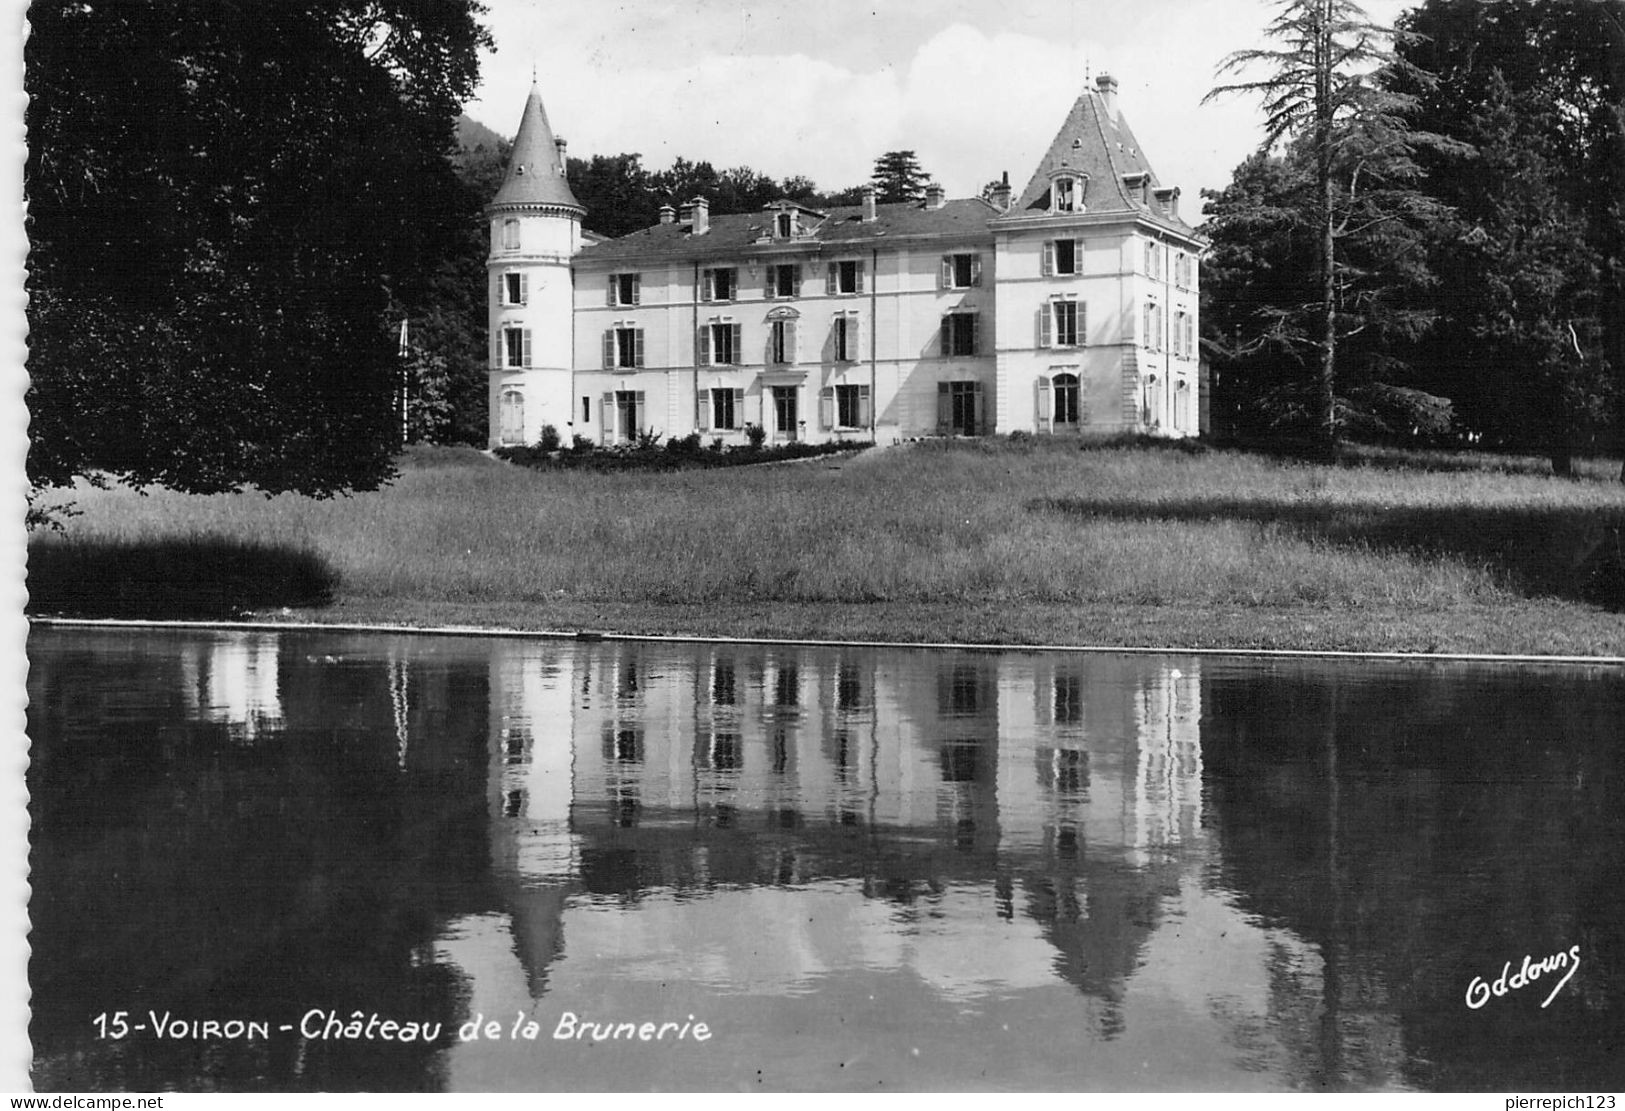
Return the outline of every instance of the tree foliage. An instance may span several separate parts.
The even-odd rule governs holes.
[[[871,180],[876,189],[878,203],[893,203],[916,202],[923,199],[930,177],[921,167],[914,151],[910,150],[889,151],[876,159]]]
[[[1233,53],[1220,66],[1221,75],[1263,70],[1265,75],[1218,86],[1205,99],[1232,93],[1258,94],[1267,117],[1261,150],[1267,153],[1289,140],[1308,185],[1287,198],[1294,218],[1305,222],[1311,235],[1313,267],[1305,298],[1279,307],[1271,334],[1277,339],[1313,349],[1313,361],[1302,391],[1307,430],[1317,451],[1330,455],[1338,439],[1337,360],[1341,310],[1361,302],[1351,279],[1359,267],[1345,245],[1375,230],[1393,231],[1427,215],[1426,198],[1411,187],[1418,171],[1412,157],[1416,145],[1430,137],[1413,132],[1405,115],[1415,98],[1372,76],[1377,67],[1410,69],[1390,50],[1390,32],[1376,25],[1353,0],[1283,0],[1265,32],[1275,45]],[[1427,77],[1417,72],[1411,79],[1421,84]],[[1374,259],[1362,269],[1370,275]]]
[[[474,89],[479,48],[491,45],[476,3],[403,0],[313,0],[265,5],[225,0],[129,0],[116,4],[32,5],[26,53],[28,156],[31,481],[58,485],[90,470],[201,493],[252,486],[317,494],[374,486],[388,477],[400,431],[395,403],[400,371],[391,307],[419,300],[466,229],[467,208],[447,156],[457,107]]]
[[[1419,374],[1459,400],[1465,419],[1492,442],[1547,451],[1557,472],[1568,472],[1572,453],[1593,442],[1612,412],[1617,427],[1625,427],[1625,127],[1625,3],[1584,0],[1545,0],[1515,4],[1472,4],[1431,0],[1407,16],[1401,51],[1415,67],[1433,72],[1438,80],[1415,89],[1417,124],[1461,139],[1466,147],[1425,156],[1431,191],[1457,209],[1460,218],[1440,232],[1433,261],[1441,276],[1441,327],[1420,361]]]

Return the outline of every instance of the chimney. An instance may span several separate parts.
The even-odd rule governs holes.
[[[945,189],[939,183],[931,182],[926,189],[926,200],[925,207],[929,210],[936,210],[945,206]]]
[[[1096,87],[1103,102],[1108,120],[1115,126],[1118,120],[1118,112],[1117,95],[1118,83],[1116,79],[1108,74],[1101,74],[1096,79]]]
[[[676,215],[676,209],[668,203],[662,205],[659,210],[659,222],[664,225],[675,223]]]
[[[871,223],[877,221],[877,188],[871,184],[863,186],[862,195],[862,222]]]
[[[993,192],[992,198],[994,206],[1001,212],[1008,211],[1012,204],[1012,191],[1007,170],[1002,173],[1002,180]]]
[[[709,223],[709,204],[706,198],[701,196],[693,199],[688,206],[691,210],[691,235],[703,235],[708,231]]]

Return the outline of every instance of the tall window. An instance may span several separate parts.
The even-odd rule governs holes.
[[[502,234],[503,249],[511,251],[518,250],[521,244],[520,229],[520,221],[516,218],[508,218],[503,221]]]
[[[975,381],[950,381],[938,383],[938,430],[944,434],[976,435],[982,423],[984,393],[982,383]]]
[[[848,429],[867,428],[870,423],[870,389],[868,385],[844,384],[824,388],[821,394],[821,422],[824,427]]]
[[[861,357],[859,346],[859,318],[854,314],[844,314],[835,317],[833,323],[833,356],[836,361],[858,361]]]
[[[981,285],[981,262],[979,254],[970,253],[943,255],[941,270],[941,286],[945,289],[960,289],[969,288]]]
[[[1050,302],[1049,311],[1053,320],[1052,331],[1047,346],[1056,347],[1073,347],[1081,345],[1083,332],[1083,314],[1079,301],[1068,299],[1057,299]]]
[[[718,387],[697,392],[696,423],[701,431],[733,431],[742,427],[744,389]]]
[[[526,303],[528,291],[528,276],[518,272],[510,272],[502,275],[502,303],[511,306],[522,305]]]
[[[829,263],[826,280],[826,293],[832,295],[858,294],[864,292],[864,266],[862,260],[849,260]]]
[[[737,295],[737,270],[733,268],[716,268],[703,271],[702,280],[702,301],[733,301]]]
[[[604,442],[627,441],[635,439],[642,428],[645,417],[645,396],[643,391],[622,391],[604,392],[600,406],[600,413]]]
[[[967,312],[958,312],[945,315],[942,322],[942,348],[944,356],[951,357],[974,356],[978,354],[979,315],[975,313]]]
[[[608,305],[613,306],[633,306],[640,303],[640,275],[635,273],[610,274],[608,284]]]
[[[771,386],[773,410],[775,422],[774,433],[782,439],[797,439],[799,417],[797,399],[798,389],[793,386]]]
[[[524,436],[524,410],[523,395],[518,389],[505,389],[500,396],[499,433],[501,442],[506,445],[522,444]]]
[[[1079,423],[1079,379],[1077,375],[1069,373],[1062,373],[1053,377],[1053,423],[1057,425],[1075,425]]]
[[[1153,278],[1161,278],[1161,250],[1160,245],[1153,241],[1147,240],[1145,247],[1145,268],[1148,275]]]
[[[609,368],[637,368],[644,366],[644,346],[643,329],[627,325],[619,325],[606,330],[604,337],[604,367]]]
[[[699,335],[699,361],[701,365],[735,365],[741,362],[741,348],[742,326],[736,323],[718,322],[702,326]]]
[[[1044,245],[1041,271],[1044,276],[1074,276],[1082,273],[1082,256],[1081,241],[1074,239],[1060,239],[1046,242]]]
[[[800,266],[796,264],[777,264],[767,267],[766,293],[769,298],[800,296]]]
[[[779,364],[795,363],[795,322],[790,320],[771,321],[769,339],[769,358],[772,363]]]
[[[511,328],[504,328],[502,332],[503,342],[503,354],[502,365],[511,368],[527,367],[531,365],[531,333],[529,329]]]
[[[1163,321],[1163,311],[1160,305],[1148,301],[1144,306],[1143,315],[1143,345],[1154,351],[1163,351],[1163,339],[1162,335]]]

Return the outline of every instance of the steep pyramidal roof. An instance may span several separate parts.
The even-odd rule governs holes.
[[[1159,182],[1117,103],[1117,80],[1102,74],[1094,88],[1085,90],[1077,99],[1031,179],[1007,214],[1014,218],[1047,210],[1048,193],[1053,173],[1065,167],[1088,177],[1084,200],[1088,212],[1141,212],[1187,232],[1190,226],[1156,200]],[[1131,188],[1124,178],[1144,182],[1137,188]]]
[[[504,180],[490,207],[543,205],[570,208],[581,214],[586,211],[573,194],[567,182],[562,155],[558,148],[543,105],[539,88],[533,84],[527,100]]]

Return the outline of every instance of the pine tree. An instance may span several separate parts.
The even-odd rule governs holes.
[[[1412,157],[1416,145],[1433,139],[1411,131],[1403,114],[1416,101],[1371,79],[1375,68],[1410,71],[1389,46],[1393,32],[1377,26],[1353,0],[1284,0],[1265,32],[1279,47],[1235,52],[1221,63],[1220,74],[1237,74],[1256,67],[1268,71],[1265,77],[1216,86],[1203,101],[1234,92],[1260,94],[1267,119],[1261,150],[1268,151],[1291,139],[1308,162],[1312,188],[1302,203],[1314,238],[1313,319],[1296,338],[1316,352],[1309,393],[1310,437],[1316,455],[1334,455],[1339,435],[1337,377],[1340,240],[1420,206],[1423,198],[1405,185],[1417,173]],[[1362,179],[1378,173],[1382,191],[1395,213],[1370,212],[1369,195],[1361,195]],[[1358,213],[1347,201],[1358,196],[1367,211]],[[1420,84],[1426,76],[1416,72],[1410,79]]]
[[[876,159],[871,180],[877,190],[877,200],[881,203],[917,202],[923,199],[930,176],[923,171],[914,152],[910,150],[888,152]]]

